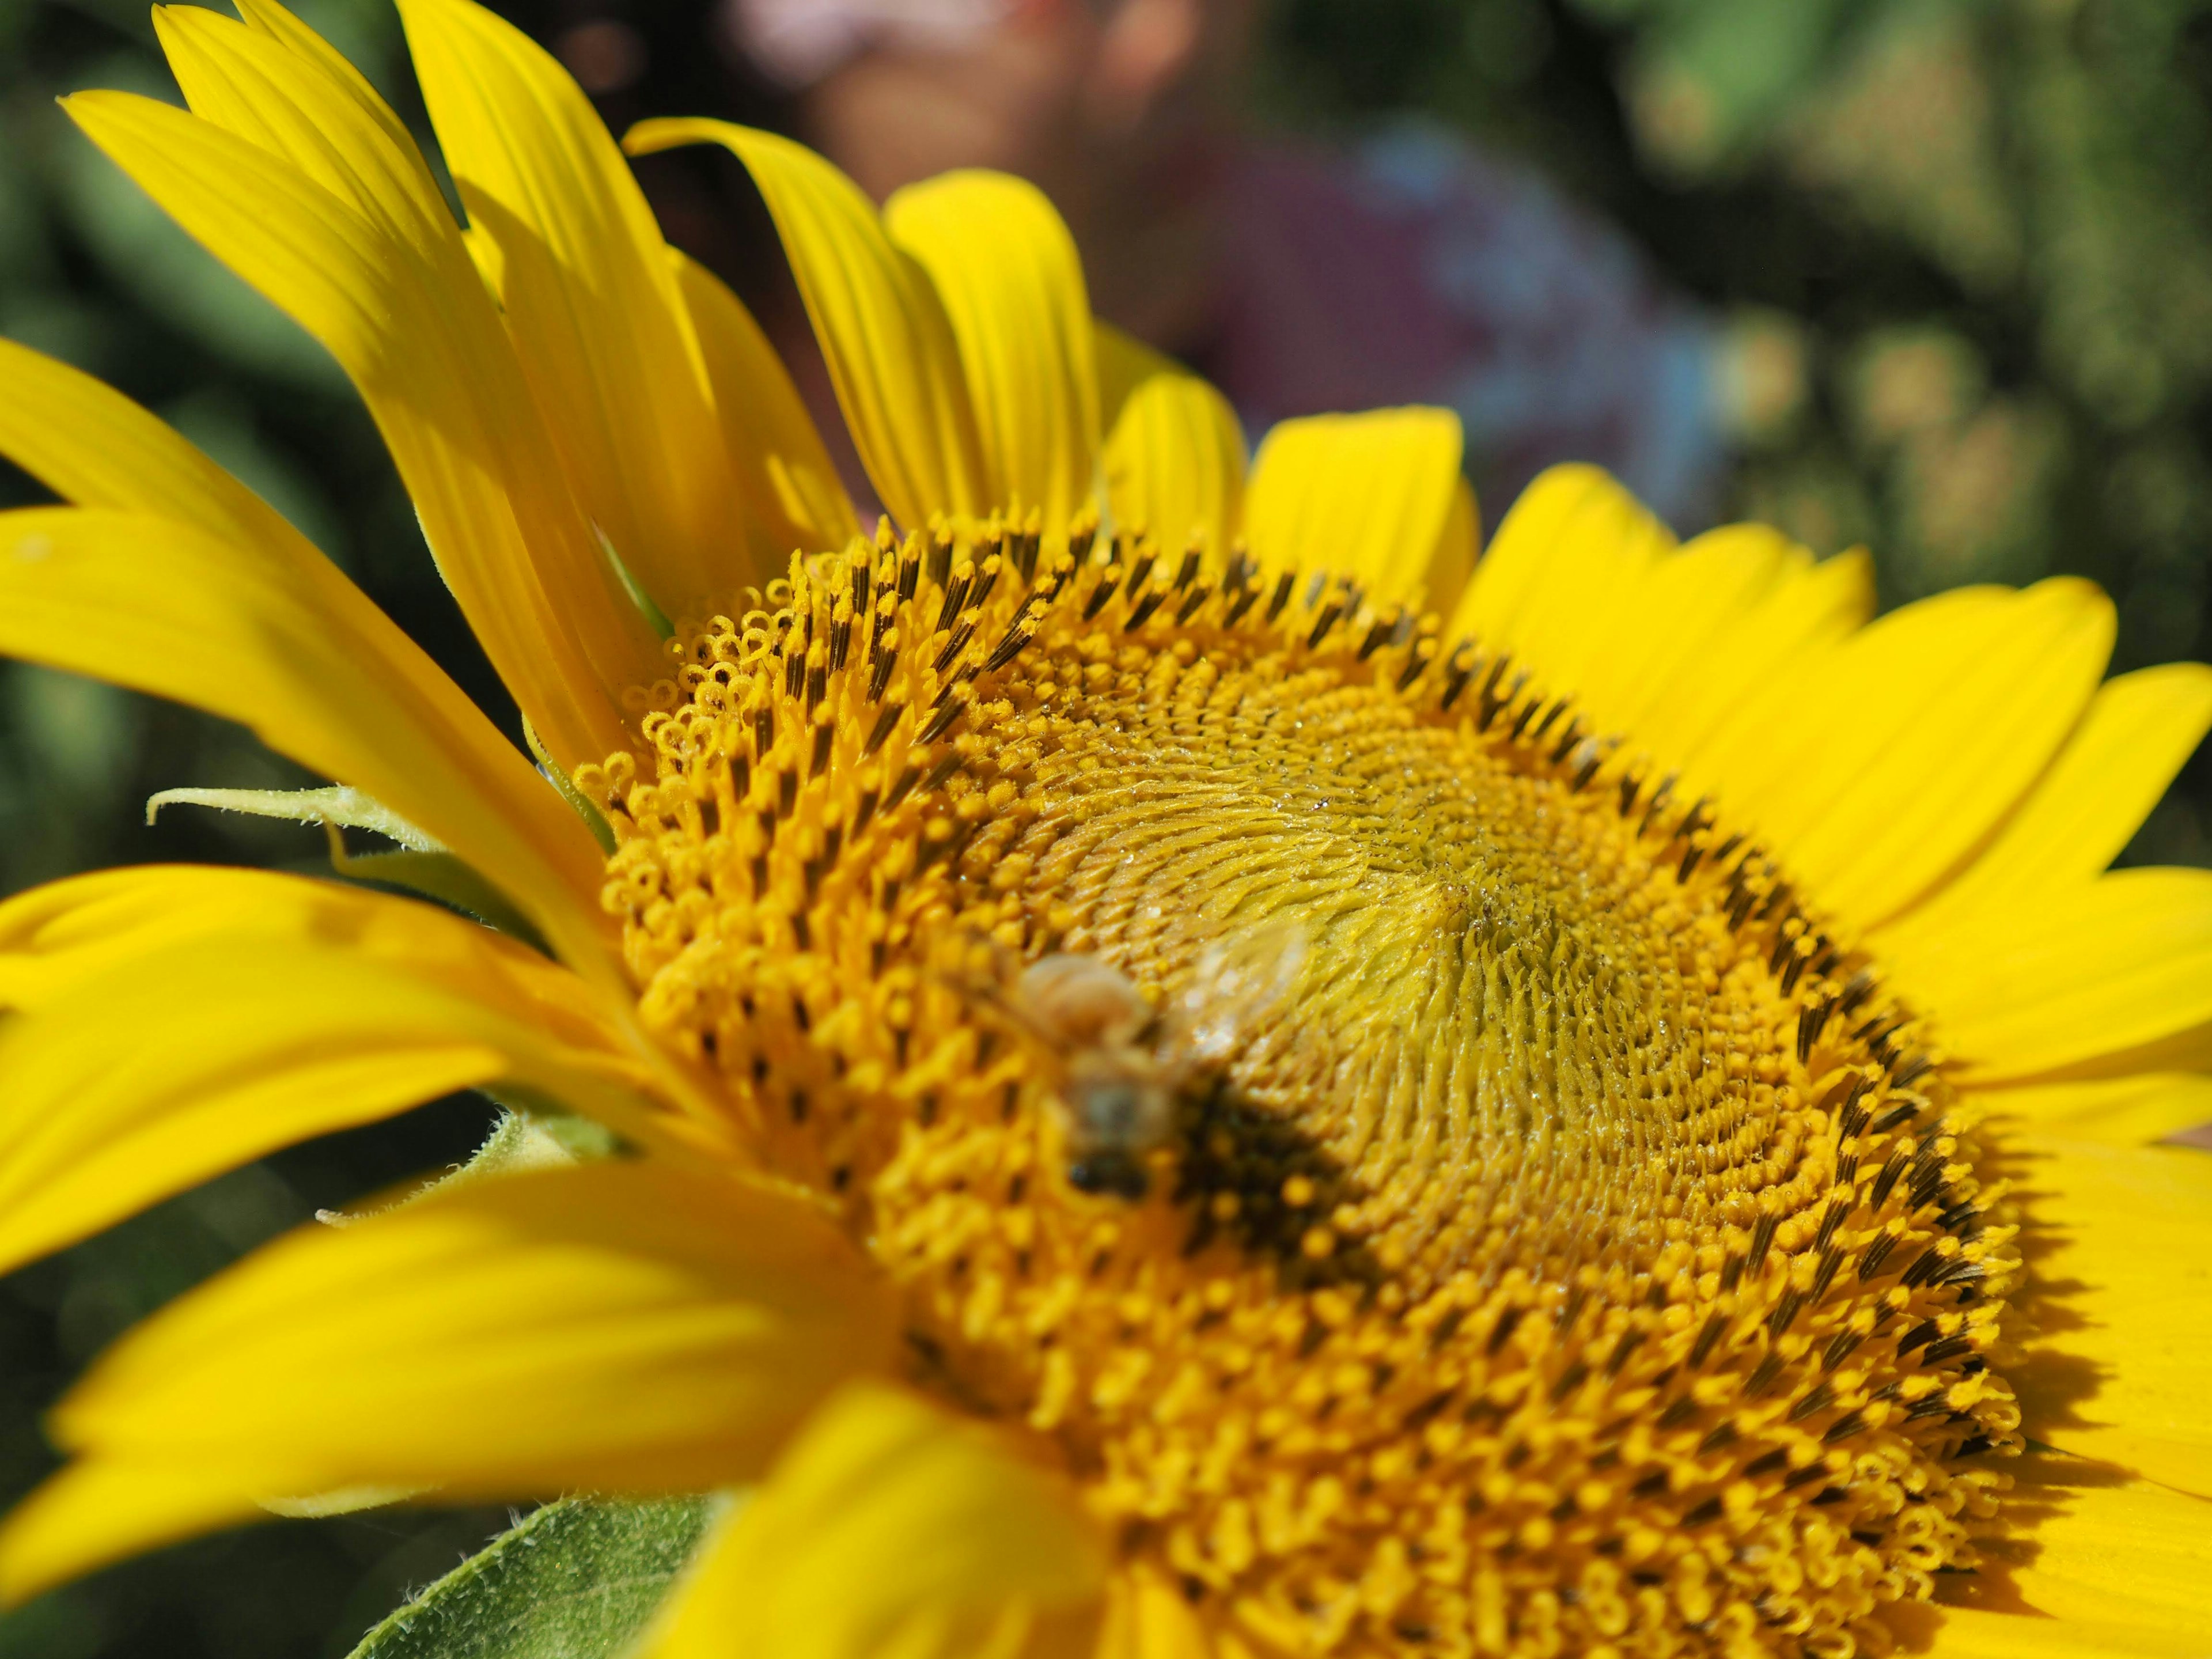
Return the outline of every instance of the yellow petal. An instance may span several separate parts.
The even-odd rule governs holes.
[[[0,373],[10,392],[0,403],[0,451],[70,501],[87,507],[143,513],[203,530],[228,544],[241,562],[265,564],[278,580],[292,580],[331,615],[331,648],[349,637],[391,686],[385,699],[410,705],[416,720],[455,757],[471,786],[465,798],[416,807],[405,814],[473,860],[514,857],[513,842],[532,848],[515,866],[482,864],[519,901],[528,892],[533,914],[562,904],[579,912],[568,930],[574,936],[596,933],[601,872],[593,849],[570,811],[430,659],[371,605],[277,514],[155,416],[90,376],[9,343],[0,341]],[[488,824],[498,820],[507,827],[500,846],[487,841]],[[88,653],[78,659],[85,672],[102,673]],[[19,641],[8,648],[36,657],[40,653]]]
[[[267,908],[235,930],[203,909],[198,938],[173,922],[165,939],[95,969],[62,960],[64,979],[0,1027],[0,1271],[85,1237],[145,1206],[283,1146],[381,1118],[459,1089],[505,1081],[600,1119],[624,1133],[667,1139],[648,1095],[653,1070],[626,1042],[618,1019],[578,976],[477,925],[417,902],[303,881],[270,876],[232,884],[231,897]]]
[[[2212,1124],[2212,1077],[2192,1073],[2151,1072],[2083,1081],[2036,1084],[1975,1091],[1974,1100],[1994,1115],[2017,1120],[2061,1138],[2127,1146],[2148,1145],[2189,1129]]]
[[[64,107],[92,139],[194,236],[329,348],[362,391],[413,499],[441,570],[526,715],[563,766],[603,758],[626,740],[617,693],[659,674],[658,639],[606,565],[546,436],[498,317],[453,233],[427,252],[258,143],[152,100],[98,91],[67,99]],[[288,88],[307,125],[350,95],[304,58],[264,63],[279,50],[264,37],[234,26],[200,33],[199,47],[254,63],[266,72],[253,84],[270,99]]]
[[[2004,1465],[2014,1487],[1998,1499],[1997,1524],[1979,1545],[1984,1564],[1974,1572],[1945,1576],[1942,1594],[1946,1602],[1982,1610],[2118,1626],[2154,1635],[2202,1637],[2212,1628],[2212,1504],[2151,1482],[2116,1478],[2111,1471],[2064,1456],[2030,1454]]]
[[[949,173],[895,191],[884,208],[884,224],[893,242],[918,260],[937,290],[952,328],[970,394],[992,500],[1021,510],[1041,507],[1048,534],[1057,534],[1090,499],[1099,445],[1099,396],[1089,304],[1078,251],[1057,211],[1036,187],[1008,174],[969,169]]]
[[[1893,1610],[1887,1620],[1912,1632],[1897,1651],[1913,1659],[2203,1659],[2205,1648],[2196,1634],[2145,1629],[2096,1619],[2081,1620],[1989,1612],[1972,1608],[1909,1606]]]
[[[14,1601],[104,1562],[246,1513],[255,1496],[371,1486],[432,1486],[458,1501],[524,1498],[574,1490],[670,1493],[754,1479],[808,1411],[841,1381],[888,1358],[892,1328],[872,1273],[836,1228],[800,1201],[747,1184],[684,1175],[649,1161],[606,1163],[459,1185],[338,1229],[311,1227],[280,1240],[140,1326],[106,1355],[52,1416],[51,1432],[76,1460],[28,1500],[0,1533],[0,1592]],[[113,1502],[142,1484],[158,1502]]]
[[[533,791],[550,803],[557,798],[398,629],[313,550],[284,560],[221,542],[175,521],[93,509],[39,508],[0,514],[0,652],[191,703],[248,725],[272,747],[328,775],[355,785],[430,833],[496,884],[580,971],[611,976],[605,921],[593,902],[604,869],[588,831],[565,807],[523,808]]]
[[[1731,808],[1759,798],[1786,776],[1778,751],[1793,740],[1802,690],[1833,650],[1872,614],[1875,600],[1871,561],[1863,550],[1839,555],[1816,564],[1799,550],[1785,551],[1783,570],[1765,598],[1715,633],[1692,672],[1682,673],[1638,720],[1632,738],[1650,749],[1663,769],[1682,772],[1691,797],[1714,789]]]
[[[2113,678],[2099,687],[2076,730],[2021,805],[1958,879],[1899,923],[1907,931],[1937,927],[1964,913],[2031,901],[2045,893],[2086,882],[2103,872],[2139,827],[2212,725],[2212,667],[2182,662]]]
[[[738,1652],[785,1659],[1009,1659],[1084,1658],[1097,1646],[1096,1611],[1107,1575],[1104,1541],[1080,1510],[1069,1482],[1021,1461],[975,1425],[963,1424],[910,1395],[880,1384],[858,1383],[843,1389],[805,1427],[759,1488],[707,1544],[663,1626],[644,1648],[645,1659],[704,1659]]]
[[[400,10],[425,102],[469,218],[497,245],[503,312],[520,359],[586,509],[647,591],[672,617],[713,594],[784,574],[779,552],[747,547],[698,340],[657,223],[623,155],[581,90],[552,56],[510,24],[470,0],[403,0]]]
[[[1506,514],[1451,618],[1448,635],[1472,635],[1486,650],[1510,649],[1549,687],[1569,695],[1576,691],[1595,613],[1607,611],[1674,543],[1673,535],[1617,483],[1595,466],[1571,464],[1552,467],[1531,483]]]
[[[1918,932],[1890,943],[1885,958],[1906,994],[1940,1015],[1945,1043],[1982,1083],[2027,1078],[2125,1054],[2212,1022],[2212,872],[2145,867],[2113,872],[2092,884],[2008,910],[1979,912],[1941,932]]]
[[[1319,416],[1283,422],[1271,429],[1260,446],[1245,505],[1246,537],[1251,554],[1265,569],[1326,570],[1360,580],[1382,604],[1405,599],[1421,588],[1451,520],[1460,473],[1462,439],[1458,416],[1447,410],[1408,406],[1351,415]]]
[[[1116,1571],[1109,1587],[1107,1608],[1097,1659],[1210,1659],[1214,1650],[1206,1632],[1181,1589],[1158,1571],[1131,1565]]]
[[[746,165],[775,219],[856,447],[887,509],[908,528],[924,525],[933,512],[980,516],[992,507],[976,425],[951,325],[933,284],[916,260],[892,242],[864,192],[831,164],[789,139],[724,122],[704,119],[655,119],[630,129],[623,145],[634,155],[702,142],[724,145]]]
[[[1431,560],[1425,582],[1425,604],[1431,609],[1447,616],[1456,605],[1472,576],[1480,544],[1480,512],[1471,484],[1463,476],[1456,483],[1451,510]]]
[[[700,340],[723,441],[724,461],[750,510],[769,556],[787,560],[791,550],[839,549],[859,530],[858,521],[823,443],[786,368],[753,317],[719,277],[672,248],[668,255]]]
[[[2195,1149],[2095,1146],[2023,1130],[2017,1138],[2027,1154],[2018,1175],[2029,1224],[2021,1239],[2029,1278],[2014,1301],[2031,1334],[2025,1360],[2005,1368],[2021,1402],[2024,1434],[2078,1456],[2102,1460],[2200,1498],[2212,1498],[2212,1421],[2203,1410],[2203,1379],[2212,1373],[2212,1157]]]
[[[1674,552],[1649,559],[1639,575],[1631,574],[1613,604],[1589,606],[1589,641],[1573,672],[1572,696],[1597,731],[1631,733],[1634,743],[1670,751],[1681,746],[1681,733],[1663,711],[1682,701],[1677,692],[1711,673],[1717,638],[1748,618],[1785,579],[1810,568],[1810,556],[1778,532],[1760,526],[1738,525],[1708,532]]]
[[[1094,323],[1106,432],[1103,461],[1109,504],[1117,527],[1151,532],[1174,550],[1194,536],[1217,560],[1224,557],[1243,513],[1245,455],[1242,430],[1228,400],[1203,379],[1103,321]]]
[[[1954,872],[2021,799],[2076,724],[2100,677],[2112,645],[2114,617],[2110,602],[2090,583],[2061,578],[2018,593],[1966,590],[1901,609],[1862,631],[1832,653],[1801,702],[1795,731],[1778,733],[1776,771],[1751,799],[1732,800],[1821,904],[1869,925],[1901,910]]]

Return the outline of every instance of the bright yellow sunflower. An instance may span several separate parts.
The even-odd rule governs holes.
[[[994,174],[939,179],[875,209],[825,162],[777,137],[706,122],[649,123],[630,147],[719,142],[750,167],[781,229],[855,444],[892,522],[864,536],[783,368],[736,298],[663,241],[615,144],[551,59],[470,0],[402,0],[407,34],[468,228],[368,85],[274,0],[240,0],[244,22],[184,8],[155,17],[191,111],[111,92],[68,100],[70,116],[160,204],[341,360],[380,424],[445,576],[528,720],[538,770],[272,511],[149,415],[65,367],[1,346],[0,447],[71,503],[0,517],[0,648],[230,715],[336,783],[282,810],[386,832],[409,850],[376,868],[472,910],[264,872],[142,867],[54,884],[0,907],[0,1262],[22,1262],[267,1150],[473,1086],[605,1125],[616,1155],[480,1176],[267,1249],[126,1337],[52,1419],[72,1460],[0,1533],[0,1587],[17,1598],[118,1556],[296,1502],[740,1491],[647,1638],[651,1655],[1515,1655],[2201,1654],[2212,1625],[2212,1163],[2148,1143],[2212,1113],[2212,874],[2106,868],[2212,721],[2212,671],[2174,665],[2104,682],[2112,607],[2081,581],[1957,592],[1874,621],[1868,568],[1741,526],[1681,545],[1601,474],[1562,467],[1516,504],[1480,564],[1452,418],[1413,410],[1289,423],[1245,459],[1218,394],[1093,321],[1067,233],[1034,190]]]

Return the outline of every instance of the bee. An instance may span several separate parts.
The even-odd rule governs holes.
[[[1304,939],[1293,930],[1273,929],[1213,945],[1202,956],[1188,987],[1157,1010],[1129,978],[1098,957],[1063,953],[1044,957],[1021,972],[1000,1006],[1052,1063],[1052,1102],[1066,1158],[1066,1178],[1079,1191],[1136,1201],[1148,1193],[1154,1156],[1172,1142],[1186,1103],[1203,1098],[1227,1061],[1246,1048],[1288,994],[1304,958]]]

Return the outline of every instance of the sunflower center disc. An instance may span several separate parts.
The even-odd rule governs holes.
[[[1341,583],[1164,568],[1138,547],[1045,556],[1015,536],[961,556],[941,536],[813,560],[750,611],[681,629],[682,671],[648,695],[651,779],[626,755],[578,780],[607,799],[620,839],[608,886],[653,1027],[715,1068],[768,1164],[833,1197],[905,1297],[915,1383],[1052,1443],[1134,1569],[1152,1574],[1213,1626],[1284,1652],[1847,1651],[1886,1644],[1875,1613],[1968,1557],[1964,1522],[1989,1507],[1982,1453],[2008,1444],[2018,1413],[1984,1360],[2014,1263],[1975,1176],[1969,1128],[1867,959],[1820,930],[1764,854],[1591,739],[1565,699]],[[1065,954],[1103,960],[1148,999],[1152,1018],[1103,1048],[1023,1011],[1024,963]],[[1099,1128],[1079,1103],[1102,1066],[1164,1105],[1151,1132],[1106,1149],[1134,1178],[1082,1180]]]

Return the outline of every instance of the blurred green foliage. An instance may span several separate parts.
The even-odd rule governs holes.
[[[1744,437],[1731,507],[1779,523],[1819,550],[1872,544],[1890,602],[1964,582],[2077,571],[2104,582],[2122,606],[2121,667],[2206,652],[2207,552],[2212,532],[2212,0],[1279,0],[1262,86],[1267,112],[1307,131],[1419,115],[1522,156],[1628,230],[1663,275],[1730,319],[1732,390]],[[320,349],[198,250],[75,134],[52,100],[81,87],[118,85],[173,97],[139,0],[0,0],[0,331],[87,368],[155,410],[264,495],[389,609],[503,723],[514,716],[440,586],[372,426]],[[428,1583],[507,1517],[401,1511],[270,1526],[131,1563],[0,1620],[0,1659],[280,1659],[340,1655],[410,1587]],[[0,1284],[0,1500],[12,1500],[50,1467],[35,1416],[93,1354],[133,1320],[278,1230],[471,1149],[489,1112],[457,1101],[246,1170]],[[166,857],[313,867],[321,854],[313,831],[180,809],[145,827],[144,797],[170,785],[283,787],[307,781],[230,726],[70,677],[0,664],[0,892],[84,868]],[[300,0],[299,5],[423,131],[387,0]],[[2212,862],[2212,771],[2202,759],[2130,852],[2138,860]],[[708,63],[703,8],[672,0],[572,0],[549,11],[630,17],[655,41],[692,40],[677,81]],[[0,468],[0,505],[43,497]]]

